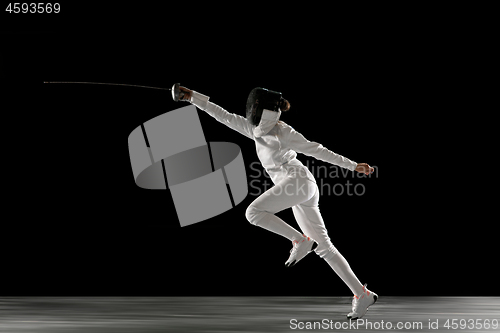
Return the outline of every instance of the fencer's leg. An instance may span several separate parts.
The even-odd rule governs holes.
[[[295,229],[274,214],[265,211],[260,208],[258,204],[252,204],[246,209],[246,218],[251,224],[256,225],[269,231],[271,231],[288,239],[291,241],[301,238],[301,234]]]
[[[291,207],[309,199],[314,193],[310,193],[301,185],[303,180],[296,178],[287,178],[266,191],[260,196],[252,202],[246,211],[246,218],[252,224],[256,225],[285,237],[292,241],[304,238],[302,234],[275,215],[277,213],[287,208]]]
[[[363,292],[363,287],[358,279],[345,259],[332,244],[327,232],[326,228],[319,209],[318,204],[319,196],[315,196],[309,201],[293,207],[294,215],[302,231],[313,238],[319,243],[315,251],[321,258],[323,258],[350,289],[354,295],[361,295]]]
[[[360,295],[364,292],[363,287],[359,280],[354,273],[346,260],[342,255],[342,254],[337,251],[335,253],[331,252],[326,256],[324,258],[325,260],[350,289],[354,295]]]
[[[295,218],[302,232],[316,240],[318,245],[314,251],[322,258],[330,251],[336,251],[328,235],[318,208],[311,207],[307,207],[302,204],[291,207]]]

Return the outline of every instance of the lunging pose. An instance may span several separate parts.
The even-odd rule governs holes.
[[[347,169],[367,174],[373,173],[374,169],[365,163],[356,163],[327,149],[319,143],[309,141],[290,126],[279,120],[281,113],[290,109],[290,104],[280,93],[261,88],[252,89],[248,98],[245,117],[228,112],[219,106],[209,102],[209,97],[176,84],[172,89],[172,94],[175,101],[183,100],[193,104],[225,125],[255,141],[257,153],[262,165],[270,176],[274,185],[251,203],[246,212],[246,217],[251,224],[261,227],[289,239],[293,245],[290,256],[284,265],[288,267],[295,265],[309,253],[314,251],[328,263],[354,294],[352,306],[352,310],[346,317],[354,320],[360,318],[366,314],[368,307],[376,302],[378,296],[362,285],[351,269],[347,261],[331,242],[318,206],[319,190],[313,175],[296,157],[298,152]],[[301,231],[295,229],[274,214],[291,207]]]

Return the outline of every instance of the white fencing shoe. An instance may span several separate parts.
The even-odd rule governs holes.
[[[313,251],[318,245],[312,238],[303,235],[302,239],[294,240],[293,243],[293,247],[290,252],[291,254],[289,258],[284,265],[287,267],[292,267],[309,253]]]
[[[366,283],[363,287],[363,293],[359,297],[355,295],[352,302],[352,310],[348,315],[347,313],[347,318],[353,320],[359,319],[365,315],[367,311],[369,306],[373,305],[378,299],[378,295],[366,289]]]

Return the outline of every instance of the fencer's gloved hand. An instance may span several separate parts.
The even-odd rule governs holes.
[[[374,172],[374,168],[369,166],[367,163],[358,163],[355,169],[355,171],[360,172],[358,173],[363,173],[366,175],[368,175]]]
[[[172,92],[172,97],[174,101],[185,101],[189,102],[191,98],[192,94],[192,90],[186,89],[188,88],[182,87],[179,83],[175,83],[177,84],[174,84],[171,90]]]

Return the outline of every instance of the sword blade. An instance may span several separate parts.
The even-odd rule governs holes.
[[[113,83],[93,82],[79,82],[59,81],[44,81],[45,84],[81,84],[100,85],[121,86],[137,87],[142,88],[152,89],[163,90],[167,90],[171,91],[171,88],[167,88],[148,86],[139,85],[127,84]]]

